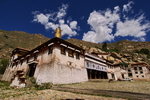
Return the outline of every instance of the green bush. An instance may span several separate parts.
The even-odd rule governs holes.
[[[36,85],[36,88],[39,90],[50,89],[51,88],[53,84],[50,82],[46,83],[42,83],[40,86]]]
[[[0,74],[3,74],[8,64],[9,60],[5,58],[2,58],[0,62]]]

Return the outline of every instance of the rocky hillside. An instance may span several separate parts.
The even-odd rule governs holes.
[[[48,40],[50,39],[48,38],[47,38],[40,34],[30,34],[25,32],[17,31],[8,31],[0,30],[0,59],[4,57],[8,58],[10,55],[12,50],[18,47],[23,48],[29,49],[29,50],[34,48],[39,45],[39,44],[47,41]]]
[[[102,48],[103,44],[98,44],[90,42],[88,42],[76,39],[68,39],[67,41],[72,43],[78,46],[81,44],[82,44],[84,49],[88,52],[103,53],[109,53],[110,56],[112,61],[113,61],[114,63],[115,59],[122,61],[121,62],[129,63],[134,62],[145,62],[149,64],[150,64],[150,42],[138,42],[126,40],[123,40],[118,42],[112,43],[107,43],[107,51],[103,51],[103,46]],[[142,49],[146,50],[145,49],[149,51],[149,53],[145,54],[140,52],[141,50]]]
[[[76,39],[69,39],[65,40],[67,41],[74,44],[74,45],[81,46],[81,44],[84,50],[85,48],[86,52],[105,53],[109,53],[110,56],[112,61],[113,61],[116,59],[127,63],[132,62],[139,62],[144,61],[150,64],[150,46],[150,42],[138,42],[126,40],[118,41],[120,42],[111,43],[107,43],[107,51],[104,51],[103,48],[103,44],[100,44],[89,42]],[[40,34],[30,34],[25,32],[17,31],[8,31],[0,30],[0,59],[5,57],[8,58],[9,58],[10,55],[12,50],[18,47],[23,48],[29,49],[30,50],[36,47],[42,43],[43,43],[50,39],[48,38],[47,38]],[[139,53],[141,49],[147,49],[149,52],[148,54]]]

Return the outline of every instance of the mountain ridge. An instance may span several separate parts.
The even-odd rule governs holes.
[[[77,46],[81,46],[82,44],[83,49],[84,49],[88,52],[106,53],[106,52],[110,54],[110,56],[114,55],[114,52],[116,52],[115,56],[113,57],[119,56],[116,58],[120,57],[119,59],[123,61],[130,62],[130,60],[133,61],[144,61],[148,63],[150,63],[150,58],[149,60],[148,55],[137,53],[137,51],[139,51],[144,48],[144,49],[148,49],[150,52],[150,42],[148,41],[144,42],[140,42],[127,40],[122,40],[117,42],[111,43],[107,43],[107,51],[105,51],[101,48],[103,48],[103,44],[99,44],[85,41],[73,38],[71,39],[67,39],[65,40]],[[43,43],[51,39],[44,36],[41,34],[31,34],[26,32],[20,31],[5,31],[0,29],[0,41],[1,39],[0,46],[0,59],[5,58],[9,58],[11,54],[12,50],[13,50],[18,47],[27,49],[31,50]]]

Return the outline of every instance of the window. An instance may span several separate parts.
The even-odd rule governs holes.
[[[88,61],[87,63],[87,67],[90,67],[90,65]]]
[[[16,62],[16,67],[18,64],[18,62]]]
[[[130,68],[129,70],[128,68],[128,72],[131,72]]]
[[[80,53],[76,52],[76,59],[79,59],[79,54]]]
[[[132,77],[132,73],[128,73],[128,76],[131,77]]]
[[[139,67],[139,70],[142,70],[142,67]]]
[[[95,68],[95,65],[93,63],[93,68]]]
[[[135,74],[138,74],[138,72],[135,72]]]
[[[14,62],[12,65],[12,69],[15,65],[15,64]]]
[[[61,47],[61,54],[66,54],[66,48],[62,46]]]
[[[68,55],[69,57],[73,57],[73,50],[69,49],[68,50]]]
[[[144,71],[140,71],[141,75],[143,72]]]
[[[53,50],[53,48],[54,47],[50,46],[48,48],[48,54],[51,54]]]
[[[23,64],[23,60],[21,60],[21,66]]]
[[[35,54],[34,52],[34,60],[36,60],[38,56],[38,55],[37,51]]]
[[[26,63],[30,62],[29,61],[29,57],[27,57],[27,62]]]
[[[134,67],[134,70],[137,70],[137,67]]]

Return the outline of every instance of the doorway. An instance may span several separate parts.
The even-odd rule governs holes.
[[[34,64],[29,64],[28,76],[31,77],[33,77],[35,72],[36,66],[38,64],[32,63]]]
[[[89,69],[88,69],[87,70],[88,79],[108,79],[107,73],[102,71],[95,70]]]

